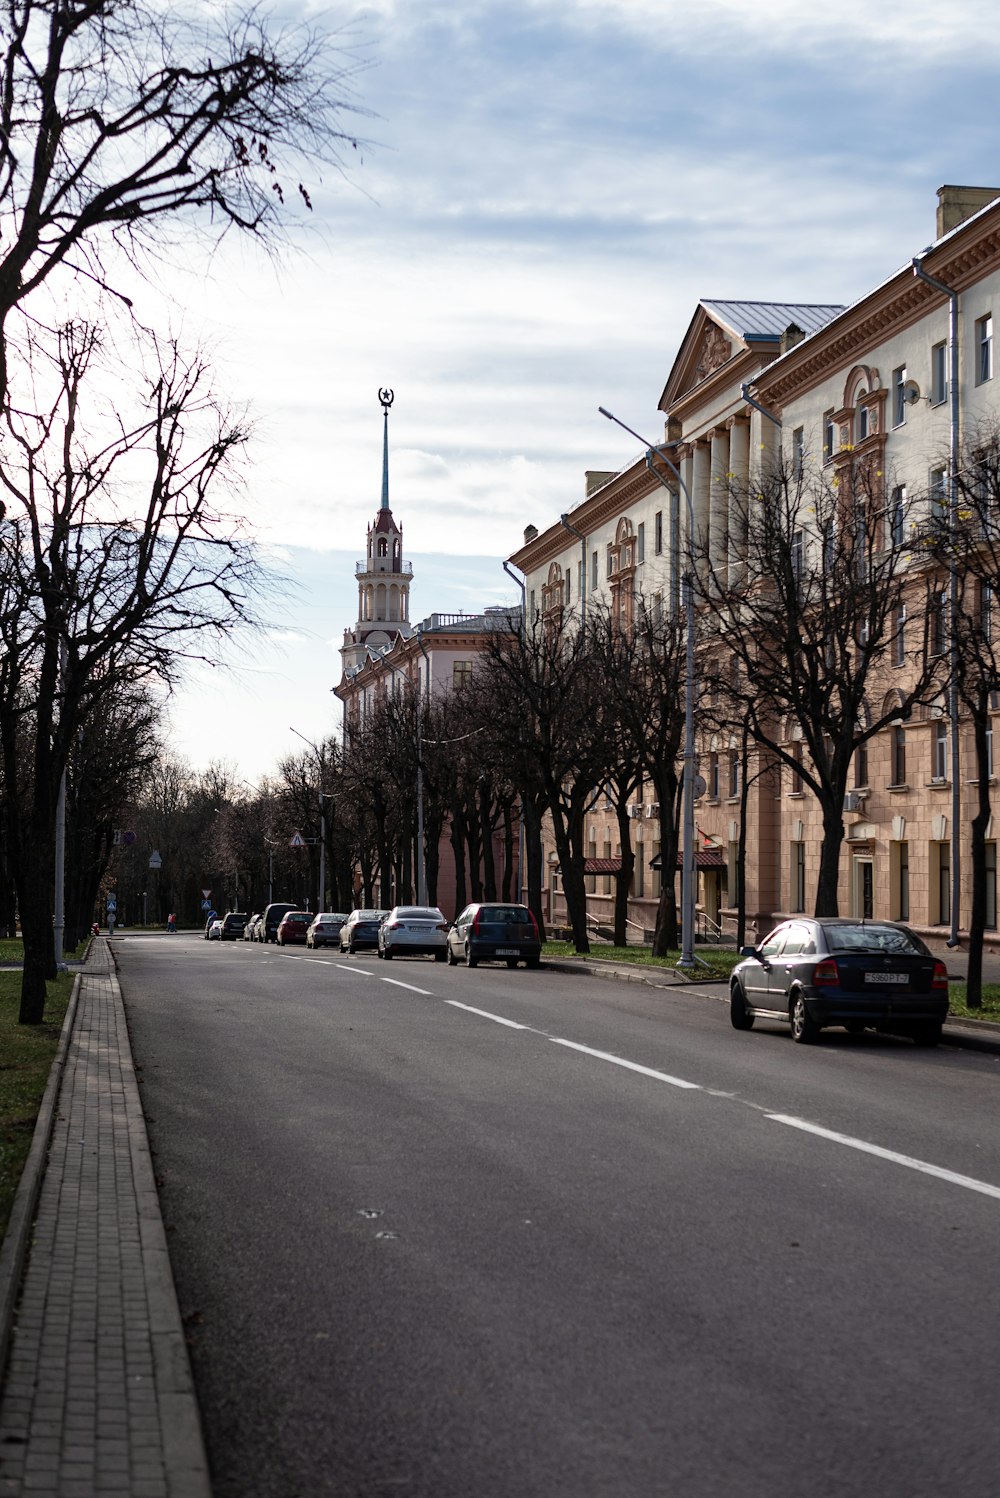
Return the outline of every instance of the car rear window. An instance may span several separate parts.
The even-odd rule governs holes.
[[[509,924],[530,924],[531,920],[530,912],[525,907],[513,906],[481,906],[480,915],[481,921]]]
[[[827,944],[831,952],[872,952],[913,956],[924,956],[929,953],[922,941],[910,932],[888,925],[858,925],[860,926],[827,927],[825,931]]]

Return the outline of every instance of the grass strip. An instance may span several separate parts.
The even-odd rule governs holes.
[[[681,955],[680,950],[669,952],[665,957],[654,957],[649,947],[632,946],[620,947],[594,944],[585,960],[597,959],[623,965],[646,967],[653,969],[675,969]],[[734,949],[697,948],[696,953],[696,966],[689,976],[691,982],[726,979],[740,958]],[[574,958],[579,956],[572,942],[550,942],[543,943],[543,955],[555,958]]]
[[[64,973],[48,983],[44,1022],[37,1026],[23,1026],[18,1023],[21,982],[21,972],[0,972],[0,1237],[5,1232],[13,1200],[29,1150],[37,1116],[59,1039],[74,980],[74,974]]]

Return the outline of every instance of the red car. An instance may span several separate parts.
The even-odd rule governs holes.
[[[293,910],[286,913],[278,925],[276,939],[278,945],[297,943],[305,944],[309,926],[314,918],[313,913]]]

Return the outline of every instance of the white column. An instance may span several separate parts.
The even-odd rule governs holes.
[[[728,555],[729,477],[729,432],[723,428],[716,428],[711,435],[710,557],[713,569],[723,583],[727,582]]]
[[[711,453],[708,441],[700,441],[694,444],[692,461],[692,479],[691,490],[695,529],[693,548],[695,558],[699,557],[709,545],[710,535],[710,503]],[[704,573],[703,564],[699,570]]]
[[[740,582],[745,575],[745,554],[750,482],[750,429],[748,420],[741,416],[730,419],[729,470],[731,474],[729,497],[729,582],[731,586]]]

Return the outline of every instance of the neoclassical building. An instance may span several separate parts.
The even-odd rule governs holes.
[[[933,244],[851,306],[704,300],[698,304],[659,398],[664,442],[685,484],[656,479],[643,452],[616,474],[589,474],[582,503],[542,531],[530,530],[509,560],[524,572],[528,610],[554,616],[555,608],[601,601],[627,628],[640,593],[646,602],[676,610],[690,524],[717,577],[739,581],[742,554],[734,498],[778,461],[837,485],[863,460],[885,480],[887,522],[913,538],[914,579],[928,563],[918,543],[936,506],[944,503],[951,449],[980,425],[1000,420],[993,336],[994,307],[1000,312],[1000,189],[942,187]],[[968,827],[975,791],[969,730],[959,724],[957,764],[942,700],[876,734],[856,760],[854,790],[847,803],[839,906],[844,913],[890,917],[938,935],[968,921]],[[750,789],[746,871],[748,912],[758,926],[813,905],[821,830],[819,806],[787,769],[756,777]],[[697,749],[704,790],[697,802],[699,906],[707,930],[731,928],[741,782],[735,744],[704,736]],[[646,792],[630,811],[638,864],[629,912],[638,927],[651,928],[658,886],[659,811]],[[618,831],[611,804],[599,797],[587,821],[593,864],[588,902],[598,920],[610,916]],[[554,918],[560,914],[559,871],[550,850],[548,899]],[[914,585],[912,609],[926,608],[925,577]],[[988,903],[988,925],[997,926],[995,874]],[[996,839],[988,830],[988,867],[996,869]],[[783,730],[793,753],[798,727],[790,721]]]

